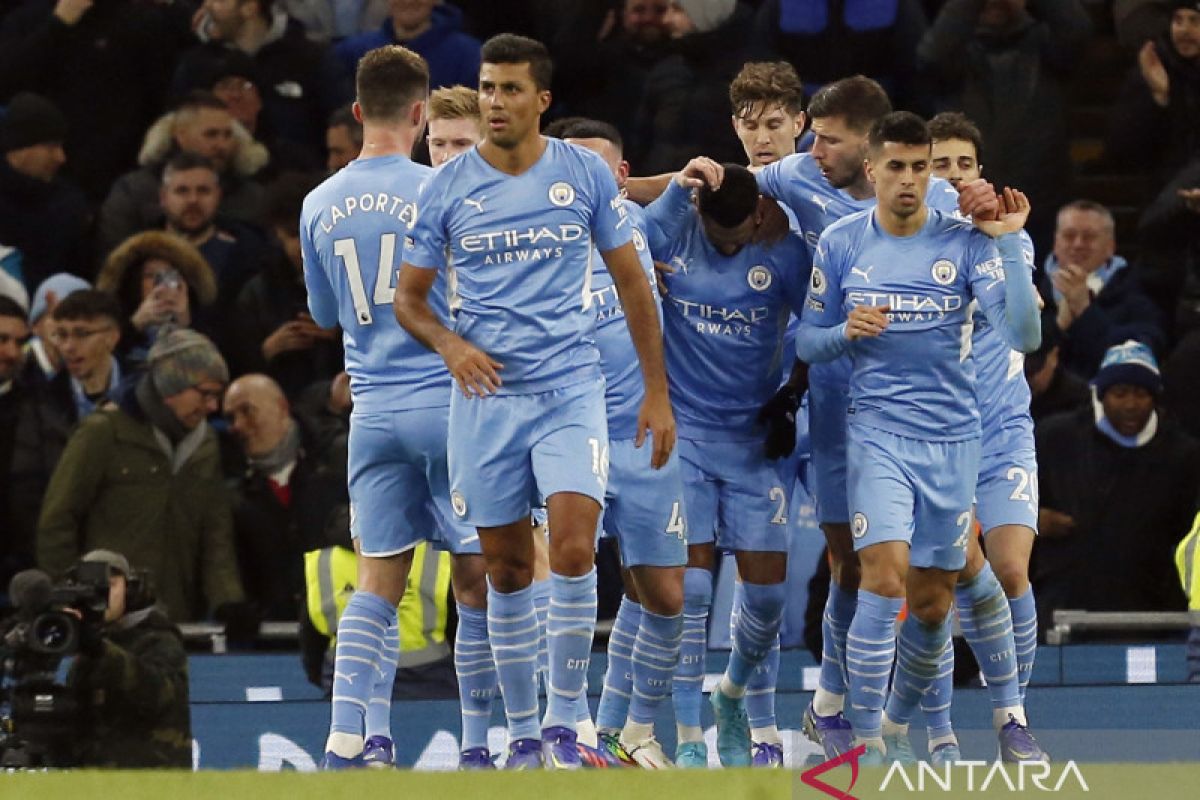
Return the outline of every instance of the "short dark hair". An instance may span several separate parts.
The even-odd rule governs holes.
[[[912,146],[929,146],[932,142],[928,125],[922,117],[907,111],[898,111],[887,114],[875,122],[868,135],[868,144],[871,150],[878,150],[885,142],[889,142]]]
[[[941,141],[951,139],[957,139],[971,142],[974,148],[977,162],[982,160],[982,145],[983,139],[981,131],[967,116],[959,112],[948,111],[937,114],[929,121],[928,125],[931,138],[935,141]]]
[[[348,103],[335,110],[330,116],[326,128],[347,127],[351,139],[357,147],[361,147],[363,138],[362,124],[354,117],[352,105]]]
[[[428,93],[429,71],[426,61],[415,52],[399,45],[388,45],[368,51],[359,61],[356,72],[356,94],[364,119],[387,121],[397,121],[415,102],[425,99]]]
[[[731,163],[723,164],[724,177],[719,189],[713,190],[706,184],[701,187],[698,200],[698,206],[700,213],[721,227],[732,228],[741,224],[756,211],[760,196],[756,178],[745,166]]]
[[[176,105],[174,110],[176,114],[183,113],[193,113],[198,110],[204,108],[229,112],[227,105],[211,91],[198,89],[188,92]]]
[[[61,300],[50,313],[53,320],[60,321],[74,321],[94,319],[98,317],[108,318],[117,326],[121,325],[123,316],[119,302],[112,294],[94,289],[75,290]]]
[[[577,117],[567,119],[568,124],[564,125],[559,138],[588,138],[601,139],[611,142],[619,151],[623,151],[623,140],[617,128],[608,122],[589,118]]]
[[[197,169],[206,169],[219,176],[219,172],[210,159],[197,153],[186,151],[180,151],[169,158],[165,165],[162,173],[164,180],[168,172],[179,172]]]
[[[481,51],[481,63],[502,64],[513,64],[528,63],[530,73],[538,90],[550,90],[553,74],[553,61],[545,45],[534,39],[509,33],[503,33],[492,37],[483,44]]]
[[[882,86],[877,82],[863,75],[857,75],[841,79],[825,86],[815,94],[810,103],[808,111],[811,118],[821,118],[842,117],[848,127],[860,133],[869,130],[874,123],[892,110],[891,102]]]
[[[580,116],[569,116],[556,119],[546,124],[541,133],[547,137],[560,139],[564,138],[564,131],[576,123],[587,118]]]
[[[291,170],[283,172],[270,183],[266,190],[264,218],[268,225],[292,229],[298,229],[304,199],[320,182],[320,176],[312,173]]]
[[[755,104],[761,103],[765,107],[778,104],[784,107],[789,114],[796,115],[802,110],[803,94],[803,85],[794,67],[786,61],[772,62],[754,62],[745,64],[730,85],[729,93],[733,114],[739,118],[745,118]]]
[[[17,301],[6,295],[0,295],[0,317],[9,317],[18,318],[28,323],[28,314]]]

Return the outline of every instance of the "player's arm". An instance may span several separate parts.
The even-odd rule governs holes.
[[[681,171],[675,174],[663,193],[645,209],[647,218],[653,223],[657,235],[651,243],[653,252],[656,243],[673,241],[679,234],[684,224],[695,213],[692,203],[692,190],[706,184],[713,189],[718,189],[723,179],[723,169],[720,164],[706,157],[700,157],[690,160]]]
[[[405,261],[401,267],[393,303],[394,312],[400,325],[419,342],[440,355],[464,395],[481,397],[495,393],[502,383],[498,373],[502,365],[445,326],[427,301],[437,275],[436,269],[419,267]]]
[[[827,236],[823,235],[818,246],[796,340],[797,357],[810,364],[832,361],[848,352],[852,341],[880,335],[887,327],[887,307],[856,306],[847,315],[842,308],[840,252]]]
[[[629,242],[601,254],[615,284],[634,346],[639,357],[646,393],[639,415],[637,436],[635,446],[641,447],[648,430],[653,436],[652,468],[660,468],[666,464],[675,443],[676,429],[668,393],[662,338],[657,305],[633,244]]]
[[[988,248],[986,257],[971,267],[970,283],[973,294],[977,297],[990,322],[1002,335],[1011,348],[1027,354],[1037,350],[1042,339],[1037,294],[1032,282],[1031,264],[1027,264],[1021,232],[1029,215],[1030,205],[1024,194],[1010,188],[1005,188],[998,220],[974,219],[975,226],[994,239],[995,248]],[[997,250],[1001,272],[997,275],[994,267]],[[1003,283],[1003,292],[998,290],[997,283]]]
[[[339,304],[319,259],[307,223],[308,213],[301,215],[299,235],[301,245],[304,279],[306,288],[308,307],[313,320],[319,327],[327,329],[336,327],[339,322]]]
[[[660,175],[640,177],[627,177],[625,184],[626,196],[635,203],[645,206],[652,202],[662,195],[669,185],[674,175],[673,173],[665,173]]]

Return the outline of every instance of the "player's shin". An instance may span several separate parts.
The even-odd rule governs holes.
[[[701,726],[701,704],[707,642],[707,626],[709,611],[712,603],[713,585],[712,573],[705,567],[687,567],[684,578],[684,615],[679,662],[673,679],[672,692],[679,742],[699,742],[703,740],[703,730]]]
[[[596,719],[597,727],[603,732],[619,731],[626,723],[633,683],[633,673],[632,660],[643,612],[641,605],[627,596],[623,596],[608,641],[608,663]]]
[[[536,621],[531,586],[506,594],[495,591],[489,580],[487,621],[488,633],[499,683],[504,701],[511,740],[540,739],[539,710],[535,677],[537,654]]]
[[[360,590],[351,597],[339,622],[337,642],[335,653],[331,728],[326,750],[343,759],[357,758],[362,752],[365,719],[377,664],[383,656],[381,649],[389,627],[396,623],[396,608],[379,596]]]
[[[488,747],[487,737],[493,702],[497,688],[497,674],[488,638],[487,611],[466,606],[460,603],[457,607],[459,622],[456,634],[454,663],[459,689],[462,720],[462,733],[461,750]]]
[[[823,651],[818,689],[814,696],[813,704],[815,713],[821,716],[832,716],[843,710],[845,696],[847,692],[845,655],[847,633],[854,617],[857,604],[857,593],[845,590],[831,579],[829,593],[822,620]]]
[[[853,727],[856,740],[874,744],[882,750],[882,712],[895,652],[895,623],[903,603],[902,599],[881,596],[861,588],[858,593],[856,612],[847,633],[846,660],[850,706],[847,716]]]
[[[551,577],[551,596],[547,627],[549,674],[546,712],[542,728],[564,727],[574,730],[577,716],[577,702],[586,685],[586,676],[596,619],[596,572],[594,568],[583,576],[569,576],[553,573]]]
[[[956,606],[964,636],[974,652],[985,678],[992,701],[994,721],[998,729],[1008,721],[1008,715],[1012,713],[1023,725],[1025,720],[1021,704],[1012,620],[1009,603],[990,565],[985,563],[981,571],[972,579],[957,586],[955,592]]]
[[[733,648],[728,666],[720,688],[722,693],[731,697],[743,697],[751,675],[756,667],[763,662],[776,642],[786,595],[786,583],[771,584],[743,583],[744,602],[740,611],[737,629],[734,633]]]

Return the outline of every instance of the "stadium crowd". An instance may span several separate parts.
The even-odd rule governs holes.
[[[315,655],[305,659],[312,679],[320,681],[329,626],[309,595],[321,556],[351,547],[346,461],[351,401],[340,330],[321,328],[310,316],[299,227],[305,195],[359,154],[363,129],[351,111],[356,63],[373,48],[399,43],[425,57],[436,94],[415,160],[439,164],[444,148],[464,149],[482,136],[472,95],[450,87],[477,84],[481,41],[503,31],[544,41],[555,60],[551,105],[542,122],[589,116],[615,125],[634,176],[672,174],[697,157],[765,167],[775,144],[731,125],[730,84],[749,62],[788,62],[800,77],[805,98],[835,80],[862,73],[884,86],[894,107],[926,116],[958,110],[979,127],[984,178],[1028,194],[1036,282],[1043,301],[1041,348],[1024,359],[1038,444],[1039,534],[1029,569],[1043,629],[1056,608],[1133,611],[1184,610],[1189,602],[1176,573],[1176,548],[1194,523],[1200,479],[1200,3],[1189,0],[896,0],[884,3],[824,0],[204,0],[26,0],[0,9],[0,475],[0,588],[17,572],[35,565],[57,576],[96,547],[121,552],[135,569],[148,569],[172,621],[224,620],[235,640],[251,641],[260,620],[302,620]],[[1122,41],[1129,77],[1108,89],[1107,131],[1080,130],[1068,110],[1082,57],[1100,36]],[[1150,182],[1135,225],[1119,226],[1112,209],[1076,190],[1079,178],[1101,174]],[[798,109],[770,130],[812,146]],[[1137,349],[1133,364],[1111,358],[1118,346]],[[1104,139],[1103,149],[1080,153],[1079,138]],[[632,181],[628,195],[663,190]]]

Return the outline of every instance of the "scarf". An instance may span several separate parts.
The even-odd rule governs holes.
[[[171,409],[167,406],[154,386],[148,372],[139,381],[135,390],[136,398],[139,406],[155,429],[163,433],[172,444],[176,444],[183,440],[189,433]]]
[[[276,446],[266,453],[259,456],[247,456],[247,463],[251,470],[259,475],[267,477],[274,475],[296,461],[300,449],[301,441],[299,426],[293,420],[289,420],[289,427],[287,432]]]
[[[1144,428],[1137,434],[1133,436],[1127,436],[1118,432],[1106,416],[1099,401],[1094,399],[1093,404],[1097,429],[1115,443],[1124,448],[1138,448],[1143,446],[1153,439],[1157,432],[1158,426],[1157,410],[1152,412]]]

